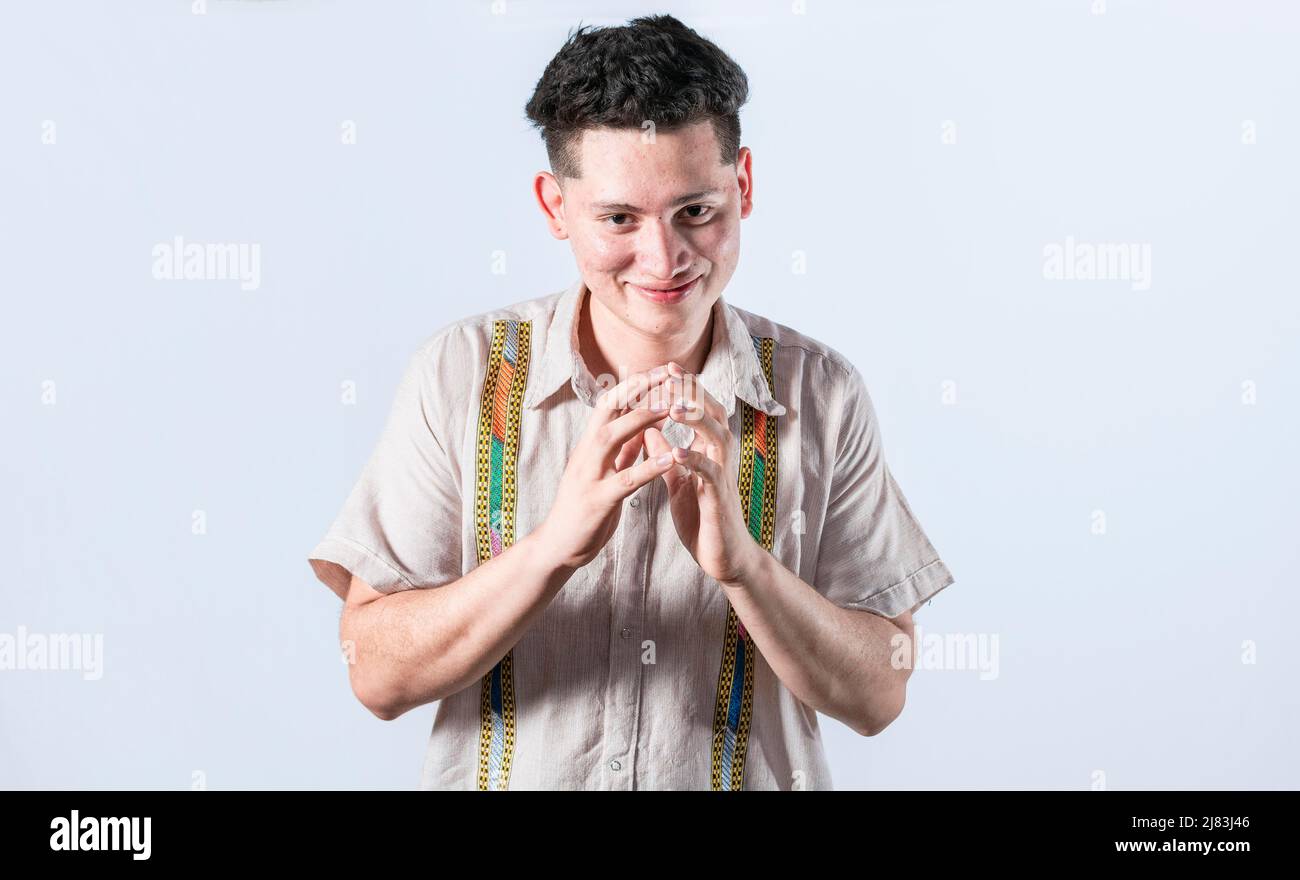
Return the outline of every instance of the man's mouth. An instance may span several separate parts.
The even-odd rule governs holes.
[[[632,288],[638,293],[654,302],[662,304],[669,304],[679,302],[689,296],[698,285],[701,276],[697,276],[690,281],[677,287],[666,289],[659,289],[643,287],[627,282],[628,286]]]

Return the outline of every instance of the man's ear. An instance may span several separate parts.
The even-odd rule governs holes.
[[[539,171],[534,179],[534,193],[552,235],[557,239],[564,240],[568,238],[567,224],[564,215],[564,203],[563,192],[558,180],[549,171]]]
[[[736,166],[737,181],[740,192],[740,216],[743,220],[749,216],[753,208],[753,190],[752,153],[748,147],[741,147],[737,157]]]

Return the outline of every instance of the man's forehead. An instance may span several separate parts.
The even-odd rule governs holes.
[[[579,157],[584,171],[588,166],[611,170],[656,168],[661,171],[680,169],[698,170],[708,175],[720,163],[720,147],[712,128],[708,123],[698,123],[688,127],[669,130],[600,127],[585,131],[580,141]]]
[[[685,129],[656,134],[653,141],[638,130],[601,128],[584,133],[579,161],[582,177],[573,182],[582,196],[596,207],[616,209],[638,206],[647,208],[670,207],[725,195],[723,174],[729,169],[720,162],[718,144],[707,121]]]

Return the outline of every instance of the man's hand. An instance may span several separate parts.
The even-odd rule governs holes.
[[[689,449],[673,449],[656,426],[645,428],[645,446],[650,456],[673,455],[674,466],[662,474],[668,488],[673,521],[680,538],[705,573],[726,586],[741,581],[758,566],[762,549],[749,532],[743,520],[737,483],[739,448],[731,433],[725,409],[698,381],[698,377],[684,372],[675,362],[669,363],[670,379],[664,385],[674,403],[667,416],[693,428],[695,436]]]
[[[644,446],[644,428],[667,417],[667,401],[659,395],[646,396],[651,389],[657,389],[670,377],[666,365],[632,375],[599,396],[582,437],[571,453],[554,504],[537,532],[544,538],[540,545],[554,553],[554,563],[574,570],[593,560],[618,527],[624,499],[673,466],[672,456],[654,452],[650,458],[634,464]]]

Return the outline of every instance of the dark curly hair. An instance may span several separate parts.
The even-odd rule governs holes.
[[[583,131],[600,126],[641,129],[647,119],[659,130],[671,130],[709,119],[720,145],[722,165],[735,162],[740,143],[739,110],[748,98],[747,75],[725,52],[669,14],[633,18],[626,26],[613,27],[578,26],[548,65],[525,108],[526,117],[542,132],[552,171],[559,178],[579,178],[578,145]]]

